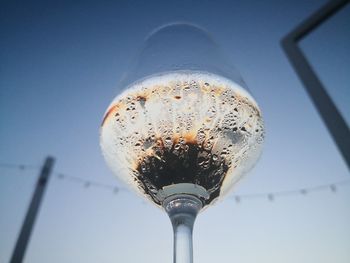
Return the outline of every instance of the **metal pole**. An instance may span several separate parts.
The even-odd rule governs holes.
[[[326,20],[333,15],[348,3],[349,3],[349,0],[335,0],[329,2],[308,18],[295,29],[282,39],[281,43],[286,54],[294,69],[303,83],[308,94],[329,131],[349,169],[350,167],[350,130],[342,116],[321,82],[308,62],[298,44],[298,42],[306,36]]]
[[[40,206],[47,184],[54,162],[54,158],[50,157],[47,157],[43,166],[37,182],[35,191],[34,193],[29,207],[19,235],[17,241],[16,245],[11,258],[10,263],[22,263],[32,230],[37,214],[39,210]]]

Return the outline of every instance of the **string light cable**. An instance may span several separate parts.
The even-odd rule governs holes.
[[[295,189],[278,191],[264,192],[258,193],[236,194],[229,197],[232,198],[238,203],[239,203],[246,199],[263,198],[267,199],[269,201],[273,201],[278,197],[294,195],[301,195],[305,196],[308,194],[319,191],[331,191],[332,193],[336,193],[339,187],[345,185],[350,185],[350,177],[345,179],[325,184],[321,184],[308,187],[304,187]],[[127,189],[121,187],[116,185],[112,185],[84,178],[77,176],[70,175],[65,173],[60,173],[54,172],[52,175],[61,180],[64,180],[68,182],[75,183],[82,186],[86,188],[94,187],[106,190],[116,194],[122,191],[127,191]],[[5,169],[16,169],[21,171],[28,170],[35,170],[39,171],[40,166],[21,164],[4,163],[0,163],[0,168]]]

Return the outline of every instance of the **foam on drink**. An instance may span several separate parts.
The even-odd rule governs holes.
[[[225,78],[209,73],[185,71],[187,72],[174,72],[150,77],[133,84],[113,100],[106,112],[101,127],[100,144],[105,158],[109,166],[129,185],[145,195],[157,205],[161,205],[162,199],[162,193],[172,193],[171,187],[181,185],[184,190],[193,185],[193,191],[206,192],[199,196],[202,200],[204,205],[208,205],[219,197],[225,195],[247,170],[253,166],[260,154],[264,135],[264,128],[261,113],[254,99],[243,89],[235,83]]]

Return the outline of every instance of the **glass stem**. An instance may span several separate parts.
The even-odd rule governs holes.
[[[163,205],[164,208],[168,214],[171,221],[173,227],[174,237],[174,263],[193,263],[193,258],[192,235],[194,222],[198,213],[202,207],[202,202],[197,197],[189,195],[174,195],[176,196],[171,196],[164,200]]]

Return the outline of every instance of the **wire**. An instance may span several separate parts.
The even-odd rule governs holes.
[[[339,186],[342,185],[350,184],[350,179],[345,179],[343,180],[334,182],[327,184],[318,185],[314,186],[281,191],[265,192],[259,193],[243,194],[237,195],[237,194],[232,196],[238,204],[242,199],[259,198],[266,198],[270,201],[274,201],[277,197],[283,196],[296,195],[304,195],[304,196],[310,193],[318,191],[326,191],[330,190],[332,193],[336,193]]]
[[[0,167],[3,168],[13,169],[13,168],[21,170],[33,170],[40,169],[40,166],[31,165],[23,164],[4,163],[0,163]]]
[[[85,188],[94,187],[102,188],[104,189],[111,190],[115,193],[119,192],[120,190],[124,190],[120,187],[115,185],[115,186],[87,179],[79,177],[61,173],[54,173],[54,174],[58,179],[65,180],[69,180],[69,181],[82,184]]]
[[[343,185],[350,184],[350,178],[326,184],[322,184],[309,187],[304,187],[290,190],[276,191],[256,193],[240,194],[236,194],[231,196],[237,203],[239,203],[246,199],[263,198],[267,198],[268,201],[274,201],[277,197],[295,195],[301,195],[305,196],[312,192],[321,191],[331,191],[332,193],[336,193],[339,186]],[[55,177],[61,180],[65,180],[73,183],[77,183],[81,185],[85,188],[95,187],[110,191],[115,194],[127,189],[114,185],[107,184],[92,180],[90,180],[80,177],[71,175],[64,173],[52,173]],[[18,164],[0,163],[0,168],[25,170],[29,169],[33,170],[34,169],[40,170],[40,167],[31,165]]]

